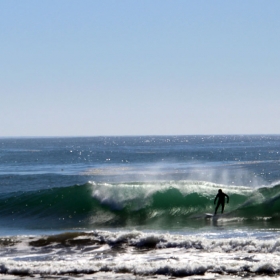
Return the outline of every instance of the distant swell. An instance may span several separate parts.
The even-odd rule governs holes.
[[[181,225],[194,223],[203,218],[205,213],[214,211],[213,201],[218,189],[222,188],[230,197],[230,203],[226,205],[226,217],[237,217],[251,220],[263,218],[276,219],[280,214],[280,185],[255,189],[245,187],[223,186],[206,182],[192,181],[164,181],[162,182],[148,182],[118,183],[114,184],[90,182],[83,185],[77,185],[30,192],[19,192],[10,194],[0,195],[0,224],[44,228],[70,228],[103,226],[122,226],[155,225],[168,227],[177,224]]]

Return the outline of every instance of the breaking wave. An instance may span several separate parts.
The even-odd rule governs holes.
[[[159,181],[153,182],[109,183],[103,183],[89,182],[83,185],[76,185],[29,192],[19,192],[0,195],[0,223],[43,228],[47,226],[54,229],[64,227],[69,228],[103,226],[101,227],[139,226],[158,225],[166,228],[176,225],[191,224],[200,219],[205,217],[205,213],[213,213],[215,207],[213,202],[218,189],[222,188],[230,197],[230,203],[225,206],[225,217],[229,218],[236,217],[247,220],[262,219],[271,219],[279,217],[280,211],[280,184],[257,188],[223,185],[200,181]]]

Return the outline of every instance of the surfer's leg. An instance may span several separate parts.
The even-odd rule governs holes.
[[[216,214],[218,209],[220,205],[220,204],[219,200],[215,209],[215,216]]]
[[[226,204],[222,203],[222,208],[221,213],[223,213],[224,209],[224,205]]]

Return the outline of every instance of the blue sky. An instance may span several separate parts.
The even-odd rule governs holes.
[[[1,93],[0,114],[0,136],[80,136],[115,135],[177,135],[200,134],[280,134],[280,0],[236,0],[232,1],[216,0],[162,0],[120,1],[34,0],[0,0],[0,89]]]

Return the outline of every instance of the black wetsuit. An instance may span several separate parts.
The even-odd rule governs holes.
[[[229,203],[229,196],[221,191],[219,191],[215,198],[214,203],[215,205],[217,198],[218,200],[218,201],[217,205],[215,209],[215,214],[216,214],[219,207],[221,204],[222,208],[221,213],[223,213],[224,209],[225,201],[225,197],[227,197],[227,203]]]

